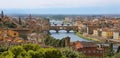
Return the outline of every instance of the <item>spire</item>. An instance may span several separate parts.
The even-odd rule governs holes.
[[[30,21],[32,18],[31,13],[29,16]]]
[[[4,18],[4,14],[2,10],[1,13],[1,18]]]
[[[22,24],[21,19],[21,17],[19,17],[19,24],[21,25]]]

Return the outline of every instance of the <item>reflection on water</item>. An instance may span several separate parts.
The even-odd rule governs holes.
[[[75,35],[74,31],[71,30],[68,34],[65,30],[60,30],[59,33],[55,33],[57,32],[54,30],[50,30],[51,36],[58,39],[61,39],[68,36],[70,37],[72,42],[75,41],[79,41],[77,40],[82,41],[90,41],[85,39],[79,37],[76,35]]]

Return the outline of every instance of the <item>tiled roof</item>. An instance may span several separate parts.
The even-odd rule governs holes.
[[[79,42],[81,41],[76,41],[75,43],[76,47],[81,47],[79,48],[88,47],[97,47],[97,45],[95,43],[91,42],[85,42],[83,41]]]
[[[95,43],[91,42],[80,42],[83,46],[84,47],[97,47],[97,45]]]

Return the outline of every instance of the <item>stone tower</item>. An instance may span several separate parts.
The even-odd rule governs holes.
[[[30,21],[32,18],[31,13],[29,16]]]
[[[22,25],[21,18],[20,16],[19,19],[19,24]]]
[[[4,18],[4,14],[2,10],[1,13],[1,18]]]

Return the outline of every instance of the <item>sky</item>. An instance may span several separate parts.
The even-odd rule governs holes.
[[[0,0],[0,11],[3,10],[5,14],[120,14],[120,0]]]

